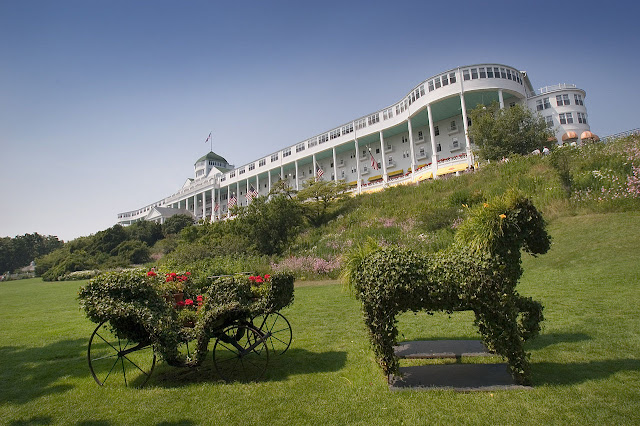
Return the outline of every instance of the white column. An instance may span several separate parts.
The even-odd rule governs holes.
[[[239,181],[237,181],[236,184],[236,205],[240,205],[240,198],[239,200],[240,190]]]
[[[313,176],[314,180],[317,179],[317,168],[316,155],[314,154],[312,155],[313,165]]]
[[[333,160],[333,164],[334,178],[334,182],[338,183],[337,164],[337,160],[336,151],[335,147],[332,148]]]
[[[230,210],[229,201],[231,197],[230,184],[228,187],[227,185],[227,190],[228,194],[227,199],[227,217],[230,218]]]
[[[431,156],[432,164],[432,169],[433,179],[436,179],[437,174],[437,155],[435,137],[435,132],[432,115],[431,105],[427,104],[428,119],[432,151],[432,158]]]
[[[272,187],[271,174],[271,170],[268,170],[268,193],[270,193]]]
[[[383,181],[386,184],[388,180],[387,170],[387,167],[385,151],[386,147],[384,139],[383,131],[379,131],[380,138],[380,142],[382,158]]]
[[[416,165],[414,151],[415,151],[413,137],[411,120],[409,116],[407,120],[409,134],[410,150],[411,159],[412,179],[413,180],[415,176],[415,171]]]
[[[217,192],[217,197],[216,199],[219,207],[218,208],[217,216],[218,220],[221,220],[222,216],[221,210],[222,212],[222,206],[220,205],[221,191],[221,187]]]
[[[215,222],[217,212],[215,210],[216,199],[215,194],[215,188],[211,190],[211,222]]]
[[[504,105],[503,90],[499,88],[498,93],[500,109],[504,109]]]
[[[197,218],[197,194],[194,194],[193,199],[193,213],[196,218]]]
[[[467,161],[468,165],[472,165],[473,163],[472,153],[470,147],[470,140],[468,134],[468,120],[467,116],[466,105],[464,97],[464,91],[460,95],[462,115],[463,119],[463,123],[465,138]]]
[[[257,173],[256,176],[256,191],[259,195],[260,189],[259,177]]]
[[[361,192],[361,175],[360,168],[359,149],[357,137],[354,141],[355,147],[355,157],[356,161],[357,177],[357,193],[360,194]]]
[[[249,178],[247,178],[246,181],[246,190],[245,197],[247,200],[247,206],[249,203],[249,198],[246,196],[248,196],[249,188]]]
[[[298,190],[299,190],[299,169],[298,160],[295,160],[295,189]]]
[[[206,191],[203,191],[202,194],[202,208],[203,220],[206,220]]]

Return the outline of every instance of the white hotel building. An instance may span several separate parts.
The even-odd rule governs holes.
[[[426,79],[398,101],[386,108],[348,122],[238,167],[231,165],[221,156],[210,152],[195,163],[194,177],[188,179],[179,191],[163,199],[135,210],[118,214],[118,223],[126,225],[138,220],[151,220],[161,222],[175,214],[188,212],[196,218],[215,221],[227,218],[232,204],[247,205],[253,197],[267,195],[274,184],[282,178],[294,189],[299,189],[304,180],[320,175],[320,179],[343,180],[357,193],[376,191],[391,185],[413,183],[445,174],[459,172],[473,164],[473,156],[467,131],[470,124],[469,111],[481,104],[488,105],[496,100],[503,109],[520,103],[541,114],[555,133],[555,140],[548,143],[569,143],[596,138],[590,131],[584,99],[586,92],[570,84],[559,84],[534,90],[526,72],[502,64],[481,64],[455,68]]]

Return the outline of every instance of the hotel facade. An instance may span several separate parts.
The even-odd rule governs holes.
[[[211,151],[194,163],[194,178],[188,178],[180,190],[168,197],[135,210],[118,214],[118,224],[127,225],[139,220],[149,220],[161,223],[173,214],[188,213],[198,219],[216,221],[228,218],[233,205],[248,205],[255,196],[266,196],[277,181],[283,180],[292,188],[299,189],[305,180],[312,178],[347,182],[353,193],[374,192],[393,185],[413,183],[451,173],[458,173],[470,167],[474,161],[468,130],[470,123],[469,111],[480,105],[488,105],[495,101],[504,109],[519,104],[541,114],[556,137],[549,144],[579,143],[583,140],[597,138],[590,130],[585,102],[586,92],[572,84],[559,84],[534,90],[526,72],[506,65],[489,63],[455,68],[426,79],[397,102],[386,108],[347,122],[320,134],[286,147],[238,167]]]

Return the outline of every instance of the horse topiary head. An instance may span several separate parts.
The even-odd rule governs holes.
[[[495,198],[472,209],[467,220],[462,224],[456,236],[456,242],[466,246],[475,251],[489,251],[493,253],[504,251],[512,253],[521,248],[533,255],[546,253],[550,249],[551,239],[545,229],[546,225],[542,216],[530,200],[514,192],[510,192],[503,196]]]

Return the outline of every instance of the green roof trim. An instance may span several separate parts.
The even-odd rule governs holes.
[[[215,161],[222,162],[225,164],[228,164],[227,160],[212,151],[209,152],[209,153],[203,156],[197,160],[195,164],[202,161],[211,160]]]

